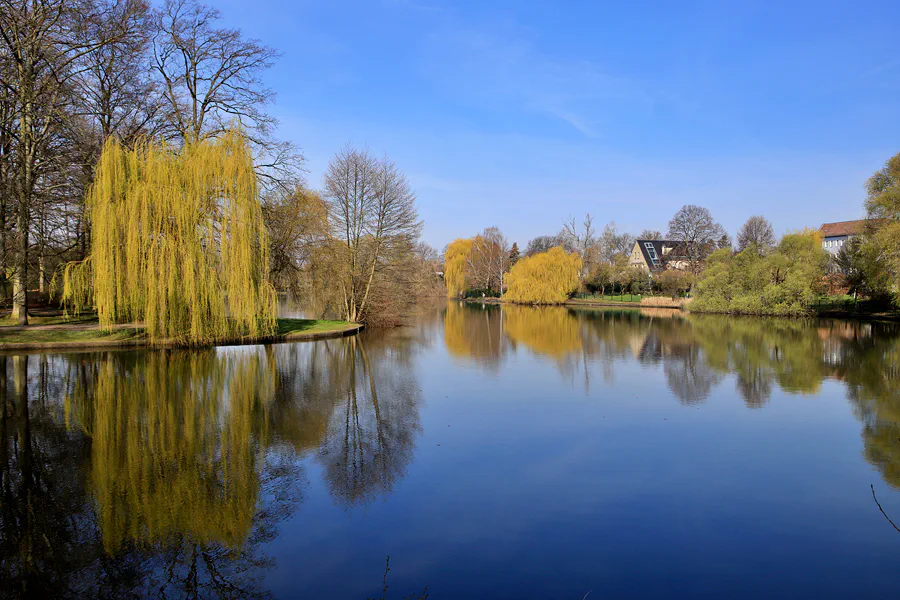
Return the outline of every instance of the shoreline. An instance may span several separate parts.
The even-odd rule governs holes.
[[[662,308],[683,310],[687,312],[684,307],[675,303],[667,304],[642,304],[639,302],[620,302],[605,300],[593,300],[571,299],[559,304],[534,304],[510,302],[499,298],[466,298],[458,300],[466,303],[481,304],[511,305],[518,306],[532,306],[536,307],[551,306],[588,307],[605,307],[628,308],[638,309],[643,308]]]
[[[859,313],[844,311],[828,311],[806,315],[787,315],[753,314],[700,311],[694,311],[676,304],[651,305],[634,302],[597,301],[572,299],[560,304],[550,304],[542,305],[513,303],[498,298],[468,298],[459,300],[466,303],[481,304],[527,306],[541,307],[548,306],[585,307],[583,308],[598,307],[633,309],[662,308],[676,310],[689,314],[702,315],[715,315],[733,317],[751,317],[793,319],[839,319],[843,320],[900,322],[900,313]]]
[[[252,339],[244,338],[230,339],[195,345],[187,345],[170,341],[151,343],[146,336],[127,339],[105,339],[64,341],[0,342],[0,353],[25,351],[66,350],[84,351],[82,350],[129,348],[208,348],[213,347],[314,341],[347,337],[356,335],[365,329],[364,324],[349,324],[345,327],[321,331],[295,331]],[[52,327],[59,331],[69,329],[58,325],[48,326],[37,325],[29,331],[38,331],[43,327]],[[3,327],[0,327],[0,341],[3,338]],[[79,330],[72,326],[72,331]]]

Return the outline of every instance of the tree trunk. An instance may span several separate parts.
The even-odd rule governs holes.
[[[8,274],[7,253],[7,230],[6,217],[7,203],[5,195],[9,187],[4,186],[4,188],[0,193],[4,194],[3,198],[0,202],[0,301],[5,301],[11,299],[8,295],[8,282],[7,278]]]
[[[38,290],[42,297],[45,292],[45,257],[42,249],[38,259]]]
[[[28,215],[27,204],[20,196],[20,204],[18,212],[19,244],[16,260],[16,264],[13,283],[13,299],[12,316],[20,326],[28,325],[27,284],[28,229]]]
[[[29,210],[34,188],[36,147],[34,114],[35,110],[34,67],[34,57],[29,54],[19,66],[20,78],[20,87],[19,94],[21,105],[18,112],[20,143],[19,171],[17,175],[17,222],[18,246],[15,259],[12,316],[21,326],[28,325],[27,300],[27,272],[28,238],[30,222]]]

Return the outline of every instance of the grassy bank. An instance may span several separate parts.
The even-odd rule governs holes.
[[[106,332],[99,329],[96,325],[87,329],[68,328],[64,326],[51,328],[37,325],[25,329],[6,327],[0,327],[0,347],[9,344],[61,344],[70,343],[75,345],[96,342],[102,342],[106,344],[112,342],[133,343],[147,340],[145,332],[139,328],[124,328]]]
[[[284,337],[288,339],[301,338],[309,334],[336,332],[343,331],[357,326],[356,324],[344,321],[332,320],[296,319],[278,319],[277,324],[276,337]]]
[[[36,349],[61,347],[120,346],[132,346],[149,345],[149,340],[143,328],[138,325],[120,325],[111,331],[104,331],[99,328],[96,316],[88,316],[73,320],[67,320],[58,315],[35,316],[28,327],[20,327],[8,317],[0,319],[0,349],[12,350],[30,348]],[[261,341],[296,341],[335,336],[356,332],[359,328],[357,324],[341,321],[305,319],[278,319],[275,334]]]

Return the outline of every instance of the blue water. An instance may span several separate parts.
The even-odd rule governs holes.
[[[67,582],[55,592],[103,595],[103,581],[141,597],[162,588],[166,596],[247,597],[253,594],[283,598],[381,598],[386,556],[390,555],[387,598],[417,597],[427,585],[429,598],[548,599],[679,597],[684,598],[896,598],[900,589],[900,535],[877,508],[870,485],[887,514],[900,521],[900,333],[895,325],[686,317],[679,313],[449,306],[399,330],[365,332],[356,339],[213,350],[189,373],[173,374],[166,386],[181,389],[181,378],[193,378],[194,391],[164,396],[170,414],[186,414],[203,382],[226,381],[209,405],[216,418],[203,426],[217,449],[197,460],[165,445],[144,448],[160,457],[155,487],[192,478],[212,498],[234,488],[252,500],[252,528],[227,541],[214,515],[174,502],[193,517],[161,535],[158,524],[177,518],[152,516],[158,507],[136,501],[117,505],[97,490],[116,489],[120,499],[135,499],[140,486],[112,473],[97,457],[102,425],[120,432],[113,446],[120,454],[156,430],[154,398],[143,399],[133,415],[126,382],[116,398],[105,398],[101,378],[134,378],[150,363],[156,375],[188,360],[188,352],[148,362],[149,351],[28,358],[32,403],[44,372],[50,383],[37,417],[59,429],[44,445],[61,436],[81,449],[58,457],[77,484],[61,485],[67,503],[82,506],[78,536],[59,525],[50,535],[92,555],[81,568],[50,557],[35,568],[46,572],[28,580],[21,557],[13,552],[3,558],[11,596],[21,595],[21,581]],[[120,366],[118,373],[96,370],[80,383],[89,391],[79,396],[71,365]],[[188,547],[209,553],[222,566],[191,571]],[[237,416],[239,382],[253,383],[246,426]],[[102,524],[111,515],[131,528],[110,551],[111,528]],[[251,478],[222,465],[244,452]],[[15,366],[9,358],[8,397],[16,403]],[[6,480],[15,487],[21,467],[9,460]],[[118,419],[100,415],[111,402],[122,403]],[[101,560],[130,566],[102,574]],[[8,449],[14,446],[20,432],[7,423]],[[250,377],[242,369],[251,359],[263,366]],[[233,441],[244,431],[254,442],[249,449]],[[179,431],[199,425],[182,418]],[[9,528],[2,548],[10,553]],[[53,428],[36,422],[35,432]]]

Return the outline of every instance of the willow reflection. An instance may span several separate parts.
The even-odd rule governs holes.
[[[158,352],[146,354],[116,354],[90,365],[89,385],[84,385],[84,372],[66,400],[67,415],[92,439],[91,481],[106,549],[113,552],[127,541],[154,544],[180,533],[199,543],[219,542],[231,547],[239,547],[248,536],[258,497],[259,458],[268,441],[264,418],[273,390],[272,372],[258,353],[251,356],[224,356],[211,350],[200,352]]]
[[[496,372],[508,348],[508,343],[503,333],[505,310],[496,305],[486,304],[482,305],[452,301],[448,301],[444,313],[444,343],[447,350],[451,355],[457,358],[472,360],[481,366]]]
[[[263,487],[280,487],[280,474],[267,451],[268,435],[265,416],[274,392],[274,365],[266,352],[241,350],[229,352],[211,350],[113,353],[77,364],[65,402],[67,422],[91,439],[89,484],[104,550],[111,557],[135,551],[149,557],[144,577],[164,594],[223,597],[250,597],[266,595],[258,589],[262,572],[274,563],[260,552],[260,544],[275,537],[275,523],[291,511],[292,498],[282,495],[264,504],[260,499]]]
[[[568,309],[561,307],[552,307],[532,308],[512,305],[504,308],[505,318],[505,332],[514,346],[521,344],[533,353],[561,360],[573,354],[580,353],[582,349],[583,335],[578,321]]]

